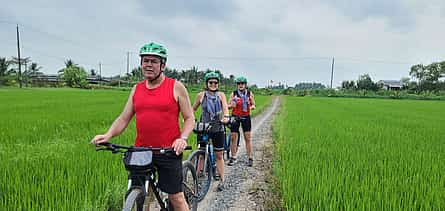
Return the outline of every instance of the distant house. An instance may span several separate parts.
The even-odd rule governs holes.
[[[381,86],[382,86],[384,90],[401,90],[403,86],[402,82],[398,80],[381,80],[376,83]]]

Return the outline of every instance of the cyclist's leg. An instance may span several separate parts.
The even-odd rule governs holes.
[[[159,188],[164,192],[168,193],[169,200],[175,209],[176,210],[187,210],[188,208],[183,192],[183,188],[182,181],[183,183],[182,166],[182,154],[178,156],[174,155],[153,155],[153,164],[157,167],[158,175],[158,180]]]
[[[170,202],[173,206],[175,211],[176,210],[187,210],[189,209],[184,196],[183,192],[177,192],[179,193],[169,194],[168,197]]]
[[[236,159],[237,155],[238,148],[237,143],[239,132],[240,123],[239,121],[235,121],[232,125],[231,130],[231,144],[230,142],[231,157]]]
[[[225,140],[224,132],[219,132],[212,134],[213,146],[216,157],[216,164],[217,170],[219,174],[222,183],[223,180],[224,182],[224,162],[223,158],[224,146],[224,138]]]
[[[245,142],[246,146],[246,150],[248,158],[251,159],[253,158],[252,153],[251,133],[251,119],[249,115],[241,120],[241,123],[244,135]]]

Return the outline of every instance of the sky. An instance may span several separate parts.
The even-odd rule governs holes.
[[[422,1],[418,0],[359,0],[355,1],[337,0],[290,0],[258,1],[236,0],[216,1],[174,0],[170,1],[116,0],[101,1],[81,0],[74,1],[36,0],[30,1],[16,0],[2,2],[0,9],[0,57],[17,56],[16,25],[19,24],[21,51],[22,57],[29,57],[40,65],[44,73],[55,74],[64,67],[64,60],[71,59],[87,70],[96,69],[102,64],[102,75],[108,76],[126,73],[127,52],[129,52],[130,69],[137,67],[139,63],[138,51],[143,44],[153,41],[163,44],[168,50],[168,67],[180,70],[196,66],[199,70],[218,69],[225,75],[246,76],[249,83],[262,87],[279,82],[291,86],[301,82],[317,82],[330,86],[331,68],[334,57],[333,87],[340,86],[343,80],[357,80],[360,74],[369,74],[373,80],[397,80],[403,77],[409,77],[409,70],[412,65],[420,63],[426,64],[445,60],[445,0]]]

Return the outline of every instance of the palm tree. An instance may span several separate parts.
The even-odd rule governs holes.
[[[77,66],[77,63],[76,65],[72,59],[69,59],[65,61],[65,64],[67,68],[73,66]]]
[[[13,72],[9,67],[11,63],[10,61],[9,61],[5,58],[0,58],[0,85],[1,85],[5,84],[7,80],[7,76],[11,75]]]
[[[30,73],[30,76],[34,76],[43,75],[42,71],[41,73],[40,70],[43,67],[39,66],[36,62],[32,62],[34,63],[31,63],[31,65],[29,69]]]
[[[65,63],[65,67],[62,69],[58,71],[59,77],[62,78],[64,77],[64,74],[65,70],[71,67],[77,67],[77,63],[76,65],[72,59],[68,59],[63,63]]]
[[[9,69],[10,61],[9,61],[5,58],[0,58],[0,77],[4,77],[4,76],[8,75],[9,71],[10,71]]]

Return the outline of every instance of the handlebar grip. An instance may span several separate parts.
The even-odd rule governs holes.
[[[192,146],[185,146],[187,147],[183,150],[192,150]]]

